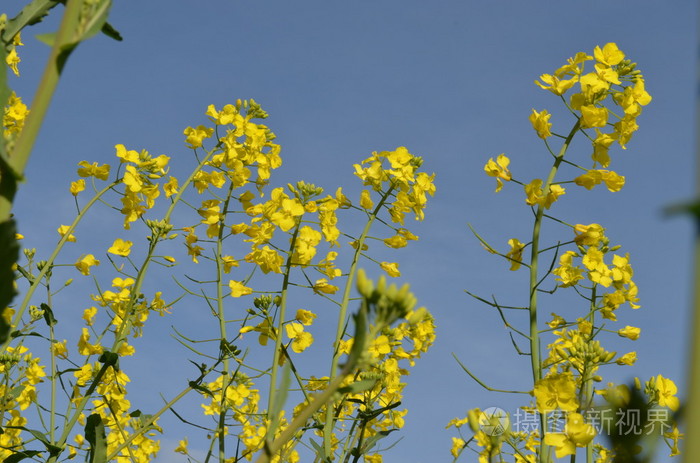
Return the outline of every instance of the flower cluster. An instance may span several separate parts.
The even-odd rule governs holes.
[[[552,74],[544,74],[534,83],[560,97],[577,121],[566,135],[556,134],[549,110],[532,110],[528,120],[554,161],[547,176],[526,182],[518,181],[510,170],[511,161],[505,154],[489,159],[484,168],[487,175],[496,179],[496,192],[500,191],[507,181],[523,185],[526,205],[533,207],[534,219],[532,239],[525,243],[514,237],[508,241],[509,250],[501,252],[476,235],[486,249],[507,259],[513,272],[525,266],[529,273],[530,286],[528,295],[529,333],[517,329],[508,322],[500,304],[477,298],[497,309],[509,329],[529,342],[530,351],[523,352],[511,334],[511,339],[519,352],[531,356],[533,402],[522,409],[538,412],[540,418],[535,430],[503,429],[496,435],[484,432],[493,424],[479,422],[475,417],[483,415],[478,409],[472,410],[467,418],[454,420],[449,424],[460,428],[469,422],[482,462],[490,461],[497,454],[510,453],[516,462],[547,462],[552,460],[552,451],[557,458],[576,454],[577,448],[585,447],[601,463],[607,462],[630,451],[622,440],[613,442],[612,449],[595,442],[596,431],[591,420],[591,411],[599,407],[612,407],[617,414],[631,406],[630,393],[626,386],[609,383],[603,388],[596,386],[603,381],[603,367],[614,365],[633,365],[638,357],[634,351],[619,355],[603,346],[604,334],[609,333],[633,341],[640,337],[641,329],[629,325],[611,329],[618,320],[619,308],[627,303],[632,309],[639,309],[639,298],[629,254],[618,253],[620,246],[611,246],[604,227],[598,223],[569,225],[570,221],[553,217],[546,211],[567,192],[562,184],[574,184],[589,190],[603,183],[611,193],[620,191],[625,183],[625,177],[607,169],[611,163],[610,148],[615,142],[624,150],[638,127],[637,122],[643,107],[651,102],[642,74],[614,43],[595,48],[592,54],[578,53]],[[567,302],[567,311],[552,312],[546,328],[538,325],[538,315],[541,310],[538,298],[539,292],[554,293],[572,290],[582,299],[583,313],[571,314],[572,304]],[[659,375],[646,383],[645,390],[647,407],[666,407],[670,413],[678,409],[676,388],[672,381]],[[592,142],[592,167],[584,167],[568,154],[573,138],[582,133]],[[541,246],[540,232],[545,219],[567,227],[568,237],[547,247]],[[663,434],[675,456],[680,435],[674,421],[661,423],[674,430]],[[468,445],[466,439],[454,437],[451,452],[456,459]],[[571,166],[577,171],[568,181],[556,181],[557,173]],[[546,355],[540,359],[540,344],[547,332],[554,337],[547,345]],[[562,429],[556,429],[556,422],[548,419],[549,414],[566,414]],[[540,260],[553,251],[554,255],[542,275]],[[554,134],[564,140],[558,152],[550,144]],[[595,399],[601,395],[608,403],[596,406]],[[542,286],[549,281],[554,288],[546,291]],[[584,66],[591,61],[593,69],[587,72]],[[642,391],[638,379],[635,391]],[[618,399],[623,388],[625,400]]]

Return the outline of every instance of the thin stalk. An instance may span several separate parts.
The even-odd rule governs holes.
[[[53,323],[49,323],[50,354],[51,384],[50,410],[49,429],[49,442],[54,444],[55,433],[56,399],[57,395],[56,386],[57,381],[56,372],[56,356],[53,349],[55,338],[54,327]],[[48,280],[46,285],[47,293],[47,303],[49,307],[52,307],[52,297]]]
[[[580,402],[582,407],[588,408],[592,406],[594,391],[592,375],[593,371],[590,372],[586,371],[586,375],[582,377],[582,394],[583,400]],[[592,289],[590,308],[588,320],[591,324],[591,334],[589,337],[588,341],[591,342],[596,334],[595,329],[595,319],[597,291],[597,285],[594,284]],[[586,463],[593,463],[593,444],[595,443],[591,442],[586,445]],[[586,363],[586,370],[590,365],[591,369],[596,366]]]
[[[359,238],[357,239],[354,253],[344,290],[343,296],[338,317],[338,323],[333,348],[334,350],[329,377],[330,382],[335,378],[340,356],[339,347],[341,338],[345,332],[347,313],[351,292],[357,270],[357,266],[363,245],[375,220],[386,201],[394,189],[392,185],[384,194],[372,212]],[[330,455],[331,447],[331,436],[334,420],[332,407],[328,407],[326,411],[326,416],[323,434],[324,438],[324,449],[326,455]]]
[[[290,248],[285,267],[277,322],[275,342],[275,348],[273,354],[273,360],[270,383],[267,418],[270,422],[277,417],[272,416],[273,410],[277,408],[275,405],[275,401],[277,389],[277,379],[279,367],[279,362],[282,355],[282,329],[286,314],[287,299],[289,283],[289,279],[291,272],[294,250],[300,227],[301,221],[299,220],[296,225],[290,241]]]
[[[537,318],[537,298],[539,250],[541,225],[545,210],[544,204],[539,204],[536,212],[531,245],[530,277],[529,281],[530,295],[529,301],[530,321],[530,347],[533,384],[542,379],[542,369],[540,355],[540,342]],[[575,134],[581,128],[578,120],[571,130],[556,157],[545,182],[542,188],[543,194],[546,198],[559,167]],[[540,449],[540,463],[547,463],[550,459],[549,448],[544,443],[547,426],[547,417],[543,412],[540,416],[540,425],[542,441]]]
[[[227,335],[225,314],[223,300],[222,277],[223,279],[223,262],[221,257],[223,252],[223,238],[224,222],[220,219],[217,239],[216,256],[215,254],[216,265],[217,309],[219,324],[220,337],[222,344],[227,342]],[[225,407],[222,407],[219,424],[219,461],[225,461],[225,441],[224,424],[226,412]],[[223,364],[223,370],[226,375],[225,383],[222,382],[222,400],[225,400],[227,390],[233,378],[230,374],[228,353],[224,353]],[[235,185],[231,181],[222,212],[221,218],[226,217],[230,200]]]

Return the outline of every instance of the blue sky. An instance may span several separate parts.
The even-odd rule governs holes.
[[[619,380],[663,374],[683,383],[690,288],[691,223],[685,218],[664,218],[662,208],[693,196],[696,6],[691,0],[556,2],[477,1],[245,2],[224,1],[184,2],[151,1],[138,3],[116,2],[109,21],[125,36],[121,44],[101,36],[81,45],[70,59],[28,167],[27,180],[17,197],[16,214],[29,243],[48,253],[54,228],[72,218],[72,203],[66,190],[80,160],[112,162],[116,143],[189,162],[191,157],[183,142],[182,128],[203,122],[207,104],[223,105],[241,98],[255,98],[272,116],[267,120],[283,148],[284,165],[272,180],[280,185],[301,179],[334,189],[335,185],[359,188],[351,166],[372,152],[404,146],[425,159],[424,170],[436,173],[437,196],[428,205],[425,222],[408,226],[421,240],[396,255],[402,270],[401,282],[409,282],[420,303],[432,310],[438,326],[437,343],[411,373],[405,404],[409,411],[402,441],[386,455],[385,461],[441,461],[450,455],[446,422],[474,407],[500,406],[509,410],[523,402],[483,390],[463,373],[450,354],[454,353],[486,382],[500,388],[521,389],[529,376],[528,360],[515,355],[497,314],[465,295],[464,289],[523,305],[527,297],[527,273],[509,273],[505,262],[483,251],[467,227],[468,222],[500,250],[512,236],[527,241],[531,216],[518,186],[509,184],[500,195],[493,194],[494,181],[482,172],[487,159],[506,152],[523,178],[545,175],[549,160],[527,119],[532,107],[561,114],[557,98],[532,83],[541,74],[553,71],[576,53],[615,41],[643,72],[653,100],[639,120],[640,128],[626,151],[614,151],[612,168],[628,178],[621,193],[572,191],[555,211],[571,223],[602,223],[611,239],[630,253],[643,309],[619,313],[621,323],[642,327],[642,340],[620,345],[620,349],[637,350],[639,359]],[[31,36],[56,26],[52,20],[23,34],[21,79],[11,78],[10,84],[29,102],[48,51]],[[156,385],[143,382],[142,401],[157,400]],[[3,7],[13,17],[23,2],[9,0]],[[144,345],[144,349],[169,355],[166,347]],[[555,129],[568,130],[567,121],[553,119]],[[568,308],[544,306],[543,314]],[[577,148],[583,154],[589,147],[582,142]]]

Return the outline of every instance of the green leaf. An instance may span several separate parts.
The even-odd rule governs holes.
[[[11,327],[2,314],[12,301],[15,295],[13,265],[17,262],[19,254],[19,245],[16,238],[16,230],[14,220],[10,220],[0,223],[0,343],[4,343],[8,338]]]
[[[50,443],[46,435],[38,430],[30,429],[23,426],[6,426],[6,428],[19,429],[30,433],[35,438],[41,442],[45,446],[49,453],[53,456],[59,455],[63,449],[54,445]]]
[[[271,405],[272,415],[272,419],[267,431],[267,438],[270,439],[274,438],[279,422],[280,414],[286,401],[291,380],[291,366],[289,361],[286,362],[283,370],[279,388],[277,388],[273,397],[273,404]]]
[[[111,23],[105,22],[102,27],[101,32],[108,37],[109,37],[117,41],[122,41],[123,39],[122,35],[110,24]]]
[[[32,458],[42,453],[41,451],[31,450],[26,450],[19,452],[15,453],[8,457],[3,460],[3,463],[14,463],[19,462],[27,458]]]
[[[388,436],[392,432],[396,431],[398,429],[392,429],[387,431],[380,431],[371,437],[366,440],[361,450],[362,453],[367,453],[376,445],[378,441]]]
[[[89,463],[106,463],[106,453],[107,447],[106,440],[105,427],[101,417],[99,414],[92,414],[87,418],[85,428],[85,439],[90,443],[89,458]]]
[[[683,215],[688,215],[693,216],[697,219],[700,219],[700,199],[694,199],[696,200],[687,201],[674,204],[668,206],[664,208],[664,212],[666,216]]]
[[[310,443],[316,452],[317,456],[317,460],[324,461],[326,460],[325,452],[322,446],[312,439],[310,439]]]
[[[111,5],[111,0],[101,0],[95,8],[85,27],[85,31],[77,40],[77,42],[86,40],[92,37],[102,30],[106,22]]]
[[[347,386],[339,388],[338,392],[342,394],[353,394],[371,389],[376,383],[377,379],[365,379],[353,383]]]
[[[104,351],[97,360],[105,366],[113,366],[114,370],[119,371],[119,355],[115,353],[108,351]]]
[[[53,312],[49,305],[45,303],[40,303],[40,307],[43,311],[43,316],[48,326],[54,326],[57,322],[57,321],[54,316]]]
[[[9,43],[17,33],[27,26],[36,24],[42,21],[44,17],[48,14],[49,10],[62,2],[54,0],[33,0],[21,10],[21,11],[16,17],[9,20],[3,33],[2,38],[5,43]]]
[[[55,32],[50,32],[52,33],[38,34],[34,37],[39,41],[50,47],[53,47],[56,39],[57,33]]]

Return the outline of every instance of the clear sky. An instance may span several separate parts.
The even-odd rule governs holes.
[[[153,0],[146,2],[116,2],[109,20],[125,37],[120,44],[101,35],[80,46],[71,56],[27,170],[27,181],[18,194],[16,209],[20,230],[32,245],[47,253],[55,237],[41,238],[36,230],[53,230],[73,217],[68,185],[80,160],[113,162],[115,143],[191,161],[182,139],[183,127],[203,123],[206,106],[232,103],[238,98],[255,98],[272,116],[265,122],[277,133],[285,164],[273,179],[280,185],[301,179],[331,188],[336,185],[358,185],[351,166],[376,150],[391,150],[400,145],[425,158],[424,169],[436,173],[437,196],[428,204],[425,222],[408,226],[421,240],[396,255],[403,274],[399,281],[410,282],[419,302],[433,312],[438,328],[436,345],[411,372],[405,404],[409,411],[402,441],[385,456],[387,462],[429,462],[449,459],[450,433],[443,429],[448,421],[474,407],[500,406],[511,411],[522,401],[486,392],[464,374],[451,356],[452,352],[493,387],[521,389],[530,375],[528,358],[515,355],[497,314],[465,295],[465,289],[513,303],[527,303],[527,274],[523,271],[509,274],[507,263],[485,252],[468,230],[468,222],[500,250],[512,236],[527,242],[531,217],[520,188],[511,184],[495,196],[494,181],[482,172],[487,159],[504,152],[512,159],[511,169],[542,177],[550,161],[527,120],[532,108],[559,111],[561,102],[532,83],[540,74],[552,72],[577,52],[613,41],[641,68],[653,100],[639,120],[640,127],[626,151],[614,151],[612,169],[627,177],[627,185],[620,193],[576,191],[555,211],[572,223],[602,223],[609,237],[630,253],[643,308],[635,312],[622,308],[621,323],[642,327],[642,340],[621,345],[620,349],[637,350],[639,359],[619,380],[663,374],[683,385],[690,288],[691,225],[688,219],[663,217],[662,208],[693,196],[696,32],[696,2],[685,0],[547,2],[448,0],[441,1],[387,0],[350,2],[304,1],[249,2],[214,0],[203,2]],[[31,34],[50,31],[55,20],[23,34],[21,78],[9,82],[29,103],[48,51]],[[147,383],[133,395],[144,401],[159,400],[156,391],[167,383],[162,359],[149,364],[161,382]],[[1,8],[13,17],[24,1],[5,0]],[[168,356],[170,347],[146,344],[141,349]],[[164,453],[182,435],[164,437]],[[89,301],[65,309],[79,315]],[[185,368],[183,352],[170,363]],[[543,314],[568,308],[544,306]],[[564,132],[569,121],[553,120]],[[177,461],[166,452],[163,461]]]

